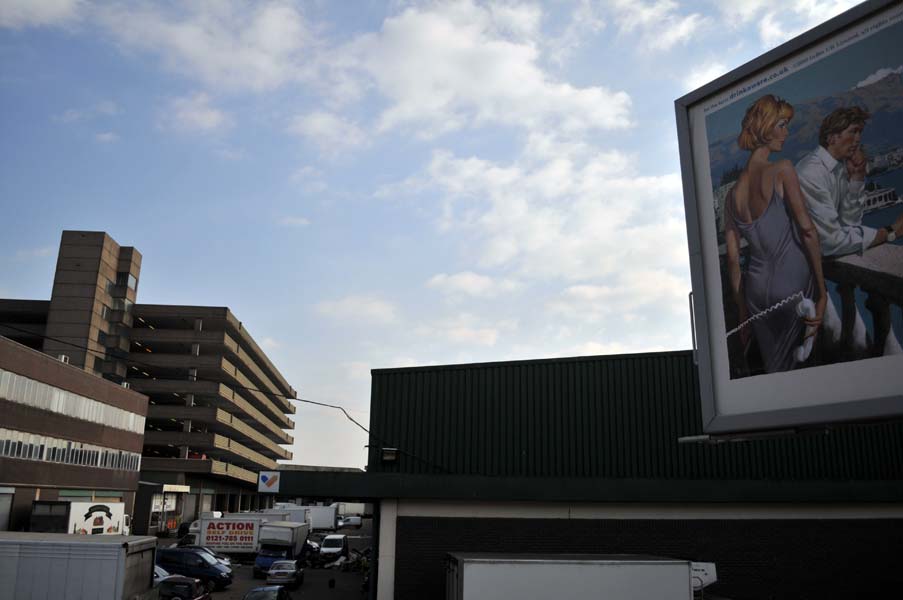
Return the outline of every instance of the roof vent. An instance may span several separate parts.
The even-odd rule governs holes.
[[[65,364],[69,364],[70,360],[68,355],[62,354],[57,355],[57,359],[61,362]]]
[[[124,382],[121,382],[121,386],[126,389],[129,389],[130,387],[130,383],[126,381],[122,381]]]

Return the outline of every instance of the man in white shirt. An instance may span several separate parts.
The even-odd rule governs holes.
[[[830,257],[862,253],[869,248],[892,241],[903,234],[903,214],[891,225],[879,230],[862,224],[865,192],[864,188],[867,160],[861,148],[862,130],[870,116],[867,111],[855,106],[836,109],[823,120],[819,134],[819,146],[804,156],[796,166],[799,182],[812,220],[818,232],[823,256]],[[834,341],[839,341],[841,328],[840,319],[832,302],[828,302],[823,329]],[[867,349],[865,325],[857,309],[853,332],[854,351],[863,352]],[[892,332],[884,345],[884,354],[903,353],[903,349]]]

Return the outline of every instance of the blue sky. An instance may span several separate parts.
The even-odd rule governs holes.
[[[678,349],[690,346],[686,295],[690,288],[673,108],[673,100],[852,5],[848,2],[746,0],[732,3],[647,0],[516,2],[91,2],[87,0],[0,0],[0,297],[49,298],[59,236],[62,229],[103,230],[144,253],[139,302],[229,305],[303,397],[344,407],[367,424],[370,368]],[[295,463],[364,466],[366,436],[334,410],[298,405]]]

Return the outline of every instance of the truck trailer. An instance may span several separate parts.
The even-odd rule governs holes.
[[[275,515],[274,520],[281,520],[302,523],[310,523],[310,519],[309,508],[292,504],[282,503],[281,507],[260,511],[264,514],[270,514]],[[279,515],[285,516],[279,519]]]
[[[283,512],[275,513],[230,513],[218,518],[208,517],[203,517],[197,521],[197,529],[192,525],[190,531],[197,534],[198,544],[224,554],[237,553],[252,553],[257,552],[260,529],[264,523],[277,520],[285,520],[287,513]]]
[[[266,574],[273,562],[281,560],[296,560],[300,558],[310,530],[309,524],[285,521],[266,522],[260,529],[259,551],[254,564],[254,577],[259,577]]]
[[[338,504],[334,503],[329,506],[315,506],[313,505],[301,507],[309,510],[311,530],[322,530],[333,531],[337,528],[338,518]]]
[[[22,600],[147,600],[156,596],[153,584],[156,544],[156,538],[143,536],[75,535],[58,533],[0,532],[0,598]]]
[[[693,600],[694,587],[699,587],[699,571],[691,561],[640,555],[624,555],[451,553],[447,557],[446,600],[507,600],[514,598],[521,600],[584,600],[590,598],[604,598],[608,600]],[[710,564],[709,577],[714,577],[714,565]]]

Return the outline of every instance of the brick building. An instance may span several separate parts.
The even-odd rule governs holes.
[[[0,530],[26,530],[34,500],[66,500],[110,502],[124,502],[126,513],[131,513],[138,484],[144,426],[148,403],[143,395],[87,373],[80,369],[0,336]]]

